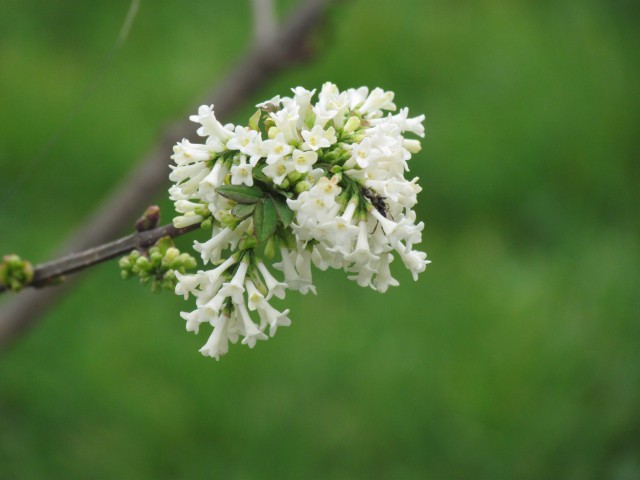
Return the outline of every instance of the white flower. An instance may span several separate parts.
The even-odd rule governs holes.
[[[223,250],[229,246],[233,247],[239,240],[242,234],[245,232],[249,225],[250,219],[247,219],[242,222],[234,229],[227,227],[219,231],[214,231],[213,237],[205,243],[194,241],[194,249],[201,253],[201,258],[206,265],[209,261],[213,263],[218,261],[220,258]]]
[[[330,127],[325,131],[321,126],[317,125],[310,130],[305,130],[301,132],[304,142],[302,145],[303,149],[316,151],[321,148],[325,148],[329,147],[337,141],[334,128]]]
[[[211,149],[206,145],[194,144],[185,139],[184,139],[172,148],[174,153],[170,158],[178,165],[184,165],[197,162],[202,162],[211,159]]]
[[[359,109],[359,111],[365,114],[377,114],[382,110],[395,110],[396,108],[395,104],[393,103],[394,93],[389,91],[385,92],[380,88],[374,88],[371,92],[363,104]]]
[[[389,265],[392,260],[393,262],[393,255],[387,253],[380,256],[380,259],[373,284],[376,290],[382,293],[386,292],[389,286],[398,286],[399,282],[391,276]]]
[[[288,316],[289,308],[281,312],[276,309],[269,304],[265,302],[257,308],[258,313],[262,322],[269,325],[269,335],[273,338],[279,326],[287,327],[291,325],[291,321]]]
[[[316,152],[310,151],[304,152],[300,150],[295,149],[292,154],[292,159],[294,166],[295,170],[301,173],[306,173],[311,171],[313,164],[316,163],[318,156]]]
[[[256,324],[252,321],[243,299],[239,299],[239,301],[234,300],[234,303],[236,315],[240,315],[243,337],[242,344],[248,345],[250,348],[254,348],[258,340],[267,340],[268,337],[260,330]]]
[[[216,322],[215,322],[213,331],[206,343],[199,351],[204,355],[212,357],[219,361],[220,356],[225,355],[228,351],[228,343],[229,341],[228,332],[229,317],[223,314],[224,315],[219,316]]]
[[[421,150],[421,144],[419,140],[411,139],[404,139],[403,142],[403,146],[409,153],[414,154],[419,153]]]
[[[408,118],[408,108],[402,108],[397,115],[389,115],[385,118],[376,119],[372,119],[371,122],[373,125],[377,125],[385,123],[391,123],[398,126],[403,132],[407,131],[424,138],[424,127],[422,123],[425,119],[424,115],[412,118]]]
[[[197,224],[201,223],[204,219],[204,217],[193,212],[188,212],[184,215],[173,218],[173,225],[177,228],[185,228]]]
[[[180,315],[186,322],[186,330],[191,331],[197,334],[199,330],[200,323],[205,323],[209,320],[202,316],[199,310],[196,310],[191,312],[181,312]]]
[[[357,206],[357,201],[351,200],[348,204],[341,216],[333,218],[319,226],[324,231],[324,241],[331,246],[331,250],[335,252],[340,252],[345,254],[351,251],[351,246],[359,231],[358,227],[352,224],[353,215]]]
[[[297,255],[295,261],[295,266],[299,276],[299,280],[300,284],[298,289],[302,294],[306,294],[310,292],[316,295],[316,289],[312,282],[311,263],[312,252],[304,248],[298,248]]]
[[[249,186],[253,186],[252,167],[246,163],[246,158],[243,154],[240,158],[240,163],[231,167],[230,172],[232,176],[231,179],[231,183],[234,185],[238,185],[243,184]]]
[[[352,157],[360,168],[367,168],[371,162],[380,156],[380,151],[373,147],[374,140],[370,137],[366,137],[361,142],[354,145],[351,150]]]
[[[262,156],[262,150],[261,145],[262,143],[260,135],[258,132],[242,126],[236,126],[234,136],[227,142],[226,147],[231,150],[238,150],[247,155],[258,158]]]
[[[283,133],[278,133],[275,138],[263,141],[262,146],[263,151],[266,156],[266,163],[270,165],[283,158],[292,152],[292,147],[287,142]]]
[[[424,224],[416,219],[417,194],[421,191],[417,178],[407,179],[408,162],[421,148],[421,141],[403,136],[408,133],[424,138],[423,115],[409,118],[409,110],[403,107],[395,114],[387,113],[396,110],[393,92],[363,87],[340,91],[334,83],[325,82],[314,101],[315,91],[296,86],[291,96],[277,97],[258,104],[260,120],[251,127],[219,123],[211,106],[202,106],[190,119],[199,124],[198,134],[207,138],[202,145],[183,140],[174,147],[170,178],[174,183],[168,191],[178,213],[173,223],[179,227],[201,223],[206,218],[212,220],[211,239],[193,244],[205,264],[211,262],[214,266],[191,275],[176,273],[176,294],[195,297],[196,310],[181,313],[188,331],[198,332],[201,323],[210,323],[214,330],[200,352],[217,359],[228,352],[229,344],[240,340],[252,349],[259,340],[267,340],[266,328],[272,337],[280,326],[290,326],[289,310],[280,311],[269,303],[274,296],[284,300],[287,287],[302,293],[316,292],[312,277],[312,264],[323,271],[329,268],[341,269],[359,285],[383,292],[399,283],[391,274],[390,265],[396,254],[415,280],[429,262],[424,252],[413,249],[421,241]],[[272,254],[274,248],[279,248],[281,260],[272,266],[284,273],[284,281],[276,280],[260,257],[261,253]],[[224,185],[234,185],[226,192],[219,188]],[[258,325],[251,316],[261,319]]]
[[[311,99],[315,93],[315,89],[311,91],[307,90],[302,87],[291,88],[294,95],[294,100],[299,108],[299,117],[297,121],[297,129],[300,130],[304,121],[310,106]]]
[[[186,275],[176,271],[175,273],[178,280],[175,289],[175,293],[178,295],[183,295],[185,300],[188,299],[189,294],[199,286],[202,280],[202,274],[199,272],[193,275]]]
[[[370,262],[374,262],[378,260],[378,256],[374,255],[369,247],[367,227],[367,221],[361,220],[358,224],[359,232],[355,250],[347,255],[345,255],[345,260],[355,263],[358,267],[367,266]]]
[[[294,166],[292,162],[288,159],[280,158],[264,168],[263,173],[267,176],[271,178],[276,185],[280,185],[288,174],[294,170]]]
[[[197,163],[187,164],[176,166],[171,165],[170,167],[172,171],[169,176],[169,179],[179,185],[183,192],[192,192],[196,191],[201,180],[210,172],[205,163],[201,162]]]
[[[426,253],[409,249],[398,242],[396,246],[396,250],[407,268],[411,271],[414,281],[417,281],[418,273],[423,272],[430,261],[426,260]]]
[[[262,261],[258,261],[257,266],[267,286],[268,292],[267,300],[274,296],[283,300],[285,296],[285,289],[289,287],[286,283],[280,282],[273,277],[265,265]]]
[[[281,258],[282,258],[281,262],[275,263],[273,266],[283,272],[285,277],[285,282],[291,290],[303,290],[308,291],[309,284],[308,280],[303,279],[296,270],[290,252],[283,246],[280,247]]]
[[[300,138],[297,127],[297,123],[300,117],[299,114],[299,106],[293,102],[286,105],[287,106],[276,112],[270,113],[271,118],[273,119],[277,128],[283,135],[284,139],[288,142],[297,142]]]
[[[198,123],[202,125],[197,131],[198,135],[203,136],[211,136],[218,140],[225,142],[233,136],[233,132],[223,126],[216,118],[213,112],[213,106],[203,105],[199,107],[198,114],[189,117],[191,121]]]
[[[233,230],[226,226],[223,230],[206,242],[202,243],[195,241],[194,244],[194,249],[200,253],[203,261],[206,265],[209,261],[213,263],[220,259],[222,252],[226,247],[233,234]]]
[[[235,303],[242,297],[245,291],[244,284],[245,278],[249,264],[248,258],[245,256],[238,266],[233,278],[230,282],[223,284],[219,294],[225,297],[231,297]]]
[[[264,296],[257,288],[253,282],[249,279],[247,279],[246,282],[247,302],[249,310],[254,311],[262,304],[267,302]],[[263,330],[265,326],[261,324],[259,329]]]

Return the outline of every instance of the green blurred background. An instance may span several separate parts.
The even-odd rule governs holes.
[[[232,120],[244,123],[254,104],[299,84],[312,89],[329,80],[344,88],[366,85],[395,90],[397,104],[427,115],[427,138],[411,166],[423,185],[418,212],[427,225],[423,245],[433,262],[416,284],[400,267],[395,269],[402,286],[383,295],[357,287],[340,272],[317,272],[318,297],[288,295],[294,325],[251,351],[238,344],[218,363],[197,353],[209,334],[188,335],[178,313],[191,305],[169,294],[155,296],[134,283],[121,282],[115,263],[98,266],[31,332],[0,358],[0,479],[95,478],[149,479],[227,478],[640,479],[640,239],[638,221],[640,86],[640,9],[634,1],[533,1],[355,0],[338,5],[316,43],[325,53],[268,83]],[[59,1],[1,0],[0,11],[0,253],[15,252],[36,262],[44,261],[150,147],[168,121],[188,115],[201,93],[223,76],[250,41],[251,19],[248,1],[143,1],[134,27],[116,59],[55,146],[39,162],[29,162],[63,124],[109,54],[130,3],[125,0]],[[170,205],[160,197],[167,219]],[[295,2],[280,3],[282,12]]]

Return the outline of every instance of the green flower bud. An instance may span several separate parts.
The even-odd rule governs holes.
[[[211,215],[211,213],[209,210],[207,205],[200,205],[194,209],[194,213],[203,217],[207,217]]]
[[[207,230],[212,228],[213,222],[212,218],[210,217],[200,223],[200,228]]]
[[[171,268],[176,259],[180,256],[180,251],[174,247],[170,247],[166,252],[164,256],[161,261],[162,268]]]
[[[291,184],[295,184],[297,182],[302,178],[303,174],[299,172],[294,170],[294,171],[288,174],[287,177],[287,178]]]
[[[310,189],[310,185],[309,182],[305,181],[299,181],[294,187],[294,192],[298,194],[299,194]]]
[[[179,259],[186,271],[187,270],[192,270],[196,268],[197,267],[197,263],[196,259],[192,256],[186,253],[184,253],[180,255]]]
[[[275,236],[271,236],[267,241],[264,250],[265,257],[268,259],[273,259],[275,256],[276,251]]]
[[[13,291],[18,291],[30,284],[33,279],[34,271],[30,262],[21,259],[18,255],[13,254],[11,255],[4,256],[2,262],[0,262],[0,284],[8,288]]]
[[[137,269],[138,272],[148,272],[151,268],[151,264],[147,258],[143,256],[140,256],[136,261],[134,267],[134,273]]]
[[[131,262],[129,257],[125,256],[120,259],[118,263],[119,264],[119,268],[123,270],[130,270],[132,266]]]
[[[157,267],[161,265],[163,259],[163,255],[160,251],[156,251],[152,253],[151,252],[149,257],[151,266],[153,267]]]

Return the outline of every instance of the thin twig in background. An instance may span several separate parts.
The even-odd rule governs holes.
[[[309,0],[297,9],[281,27],[278,34],[265,43],[257,42],[241,59],[215,91],[207,93],[198,104],[215,103],[218,118],[225,119],[260,87],[278,73],[306,56],[305,43],[323,16],[327,6],[335,0]],[[132,224],[132,219],[142,206],[153,202],[155,195],[167,185],[169,157],[173,143],[191,134],[190,122],[182,121],[169,126],[161,136],[158,143],[83,225],[69,237],[55,257],[83,250],[103,243],[118,235]],[[0,308],[0,348],[6,347],[22,333],[35,324],[42,314],[70,288],[72,281],[67,281],[63,285],[45,289],[24,291]]]
[[[254,39],[256,43],[268,42],[274,38],[277,32],[277,24],[275,10],[275,6],[273,0],[251,0],[253,9],[254,27]]]

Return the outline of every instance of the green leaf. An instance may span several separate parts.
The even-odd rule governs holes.
[[[262,112],[259,108],[250,118],[248,124],[249,128],[252,130],[259,131],[259,123],[261,116]]]
[[[266,184],[268,184],[272,182],[272,180],[264,174],[262,170],[266,165],[266,163],[259,163],[253,168],[252,173],[254,179],[258,180]]]
[[[254,212],[253,216],[255,236],[260,243],[272,236],[276,229],[278,221],[277,213],[275,203],[271,198],[268,198],[258,204]]]
[[[231,211],[232,215],[240,219],[243,219],[251,215],[254,211],[256,207],[255,203],[251,204],[239,204],[235,205]]]
[[[280,220],[284,227],[288,227],[291,223],[293,219],[294,213],[289,207],[286,202],[286,200],[282,197],[274,198],[274,201],[278,216]]]
[[[216,188],[216,192],[224,197],[241,204],[254,204],[261,200],[266,195],[258,186],[234,185],[224,185]]]

